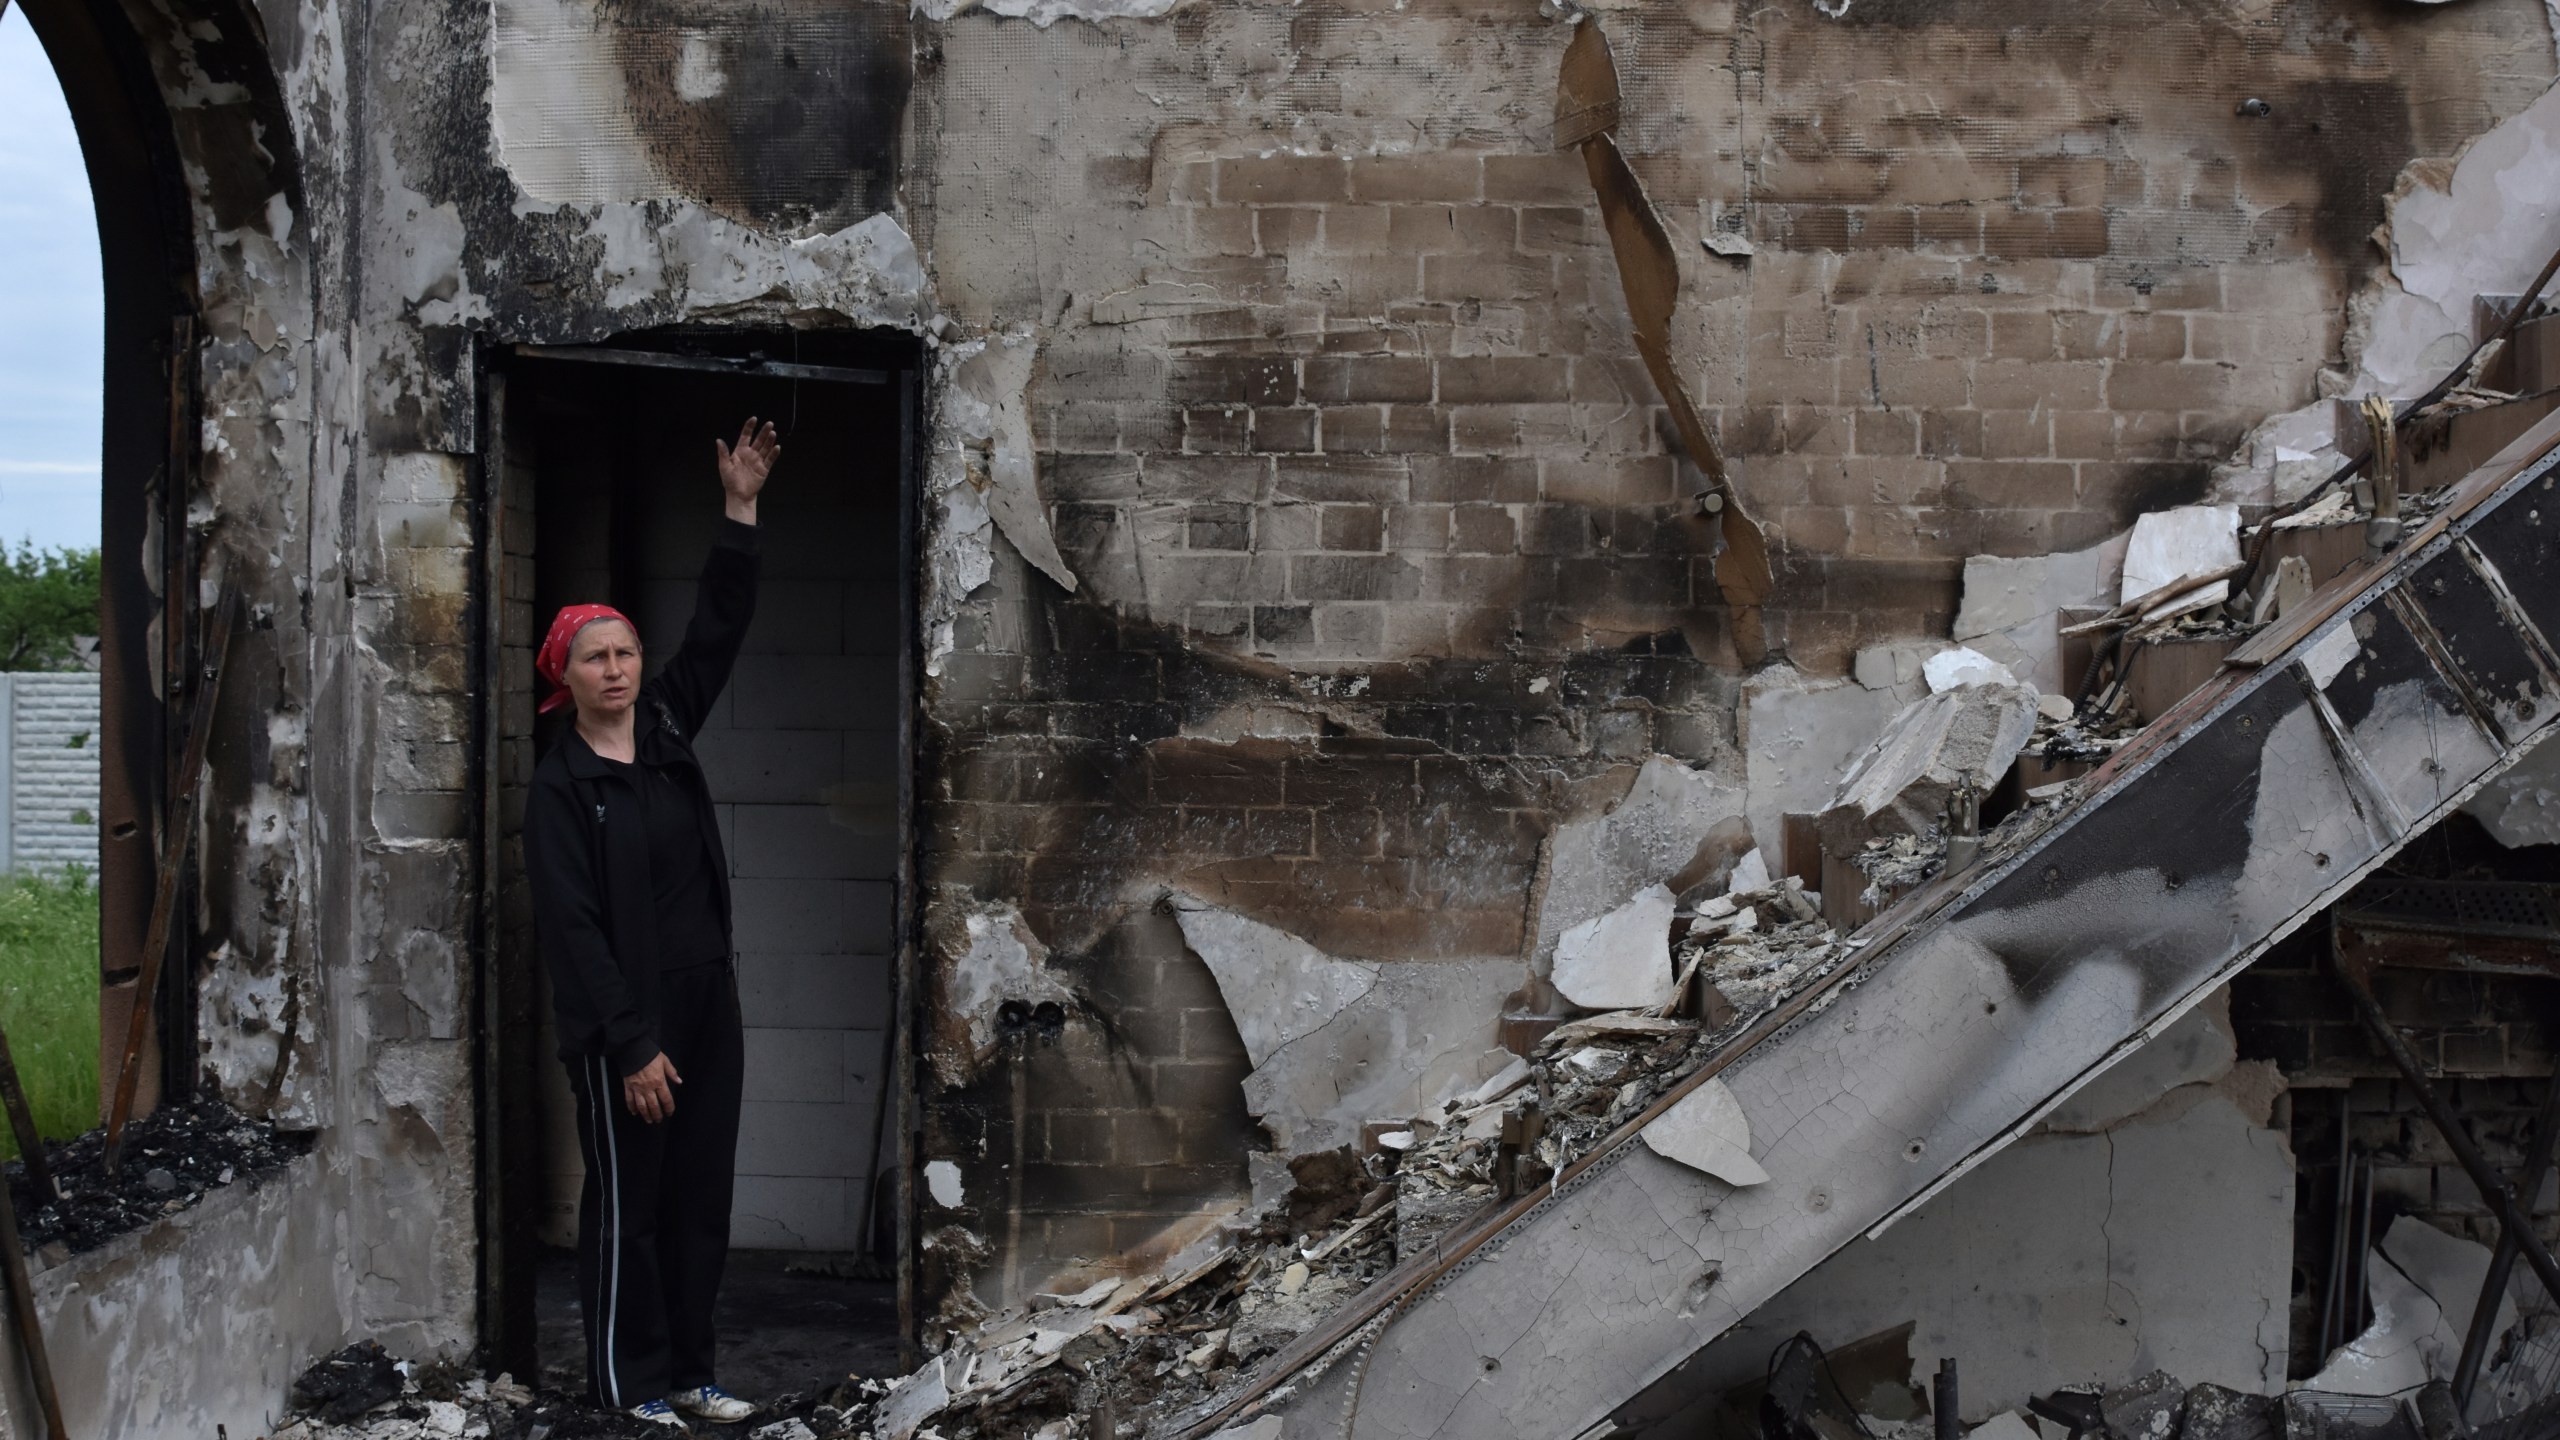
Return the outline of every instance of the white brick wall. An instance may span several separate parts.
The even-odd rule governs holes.
[[[100,676],[94,673],[0,673],[0,699],[8,709],[6,763],[8,862],[13,869],[55,869],[75,864],[94,870],[98,862]]]

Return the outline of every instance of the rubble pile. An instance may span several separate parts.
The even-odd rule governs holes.
[[[881,1440],[985,1440],[1137,1433],[1206,1399],[1321,1321],[1398,1263],[1497,1203],[1542,1184],[1651,1106],[1730,1036],[1845,960],[1857,947],[1820,921],[1817,900],[1792,878],[1678,911],[1662,944],[1676,977],[1671,1004],[1569,1018],[1483,1083],[1376,1137],[1369,1154],[1346,1148],[1292,1158],[1282,1185],[1147,1276],[1102,1281],[1076,1294],[1035,1296],[1025,1307],[986,1318],[914,1374],[888,1387],[860,1381],[868,1396],[832,1433]]]
[[[290,1395],[294,1414],[268,1440],[667,1440],[668,1427],[551,1392],[532,1390],[505,1374],[486,1379],[453,1366],[399,1361],[374,1342],[359,1342],[315,1362],[295,1381]],[[781,1396],[736,1427],[694,1423],[694,1434],[735,1435],[742,1440],[818,1440],[818,1436],[859,1433],[847,1428],[846,1395],[823,1398]]]
[[[40,1196],[17,1161],[5,1167],[24,1242],[31,1254],[55,1258],[92,1249],[199,1202],[211,1189],[242,1180],[253,1181],[279,1170],[309,1147],[309,1135],[281,1132],[214,1099],[204,1098],[161,1107],[128,1125],[119,1175],[105,1173],[102,1132],[93,1131],[65,1144],[47,1146],[47,1159],[61,1194]]]

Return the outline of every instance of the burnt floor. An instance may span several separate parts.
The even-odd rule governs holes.
[[[742,1397],[764,1405],[790,1393],[807,1395],[833,1388],[849,1375],[881,1378],[897,1376],[895,1284],[887,1281],[855,1280],[820,1271],[831,1257],[791,1252],[739,1250],[731,1253],[719,1303],[720,1384]],[[576,1298],[574,1253],[546,1249],[539,1285],[538,1320],[544,1384],[574,1395],[585,1392],[586,1370]],[[723,1429],[696,1425],[698,1431]]]

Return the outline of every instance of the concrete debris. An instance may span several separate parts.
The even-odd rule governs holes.
[[[1922,670],[1931,693],[1936,694],[1969,685],[1984,684],[2017,685],[2018,679],[2007,667],[1976,650],[1958,645],[1927,658]]]
[[[1682,983],[1711,986],[1724,1012],[1716,1025],[1636,1007],[1583,1017],[1551,1031],[1530,1056],[1507,1055],[1464,1086],[1401,1108],[1384,1091],[1358,1118],[1384,1130],[1371,1154],[1348,1148],[1364,1126],[1346,1122],[1343,1147],[1296,1155],[1255,1208],[1232,1216],[1151,1273],[1070,1295],[1046,1295],[949,1336],[943,1353],[848,1417],[848,1425],[887,1440],[913,1440],[929,1429],[947,1440],[982,1440],[1033,1433],[1042,1422],[1108,1407],[1126,1435],[1191,1408],[1318,1322],[1393,1266],[1507,1195],[1534,1186],[1651,1107],[1724,1040],[1854,954],[1854,946],[1805,916],[1806,899],[1792,882],[1716,899],[1709,935],[1686,938],[1677,949]],[[1277,974],[1360,1008],[1375,991],[1333,984],[1345,964],[1263,926],[1174,896],[1186,935],[1262,986]],[[1747,1124],[1729,1091],[1707,1082],[1641,1132],[1647,1147],[1739,1186],[1762,1183]],[[1286,1006],[1251,1033],[1266,1067],[1324,1030]],[[1666,887],[1650,886],[1640,901],[1663,915],[1643,932],[1667,975],[1673,925]]]
[[[1822,843],[1831,854],[1846,856],[1857,852],[1879,834],[1926,834],[1961,788],[1983,796],[1997,784],[2033,734],[2037,718],[2037,693],[2027,686],[1995,683],[1971,684],[1917,701],[1897,714],[1867,753],[1849,770],[1816,820]]]
[[[1640,1132],[1646,1145],[1657,1154],[1697,1169],[1738,1188],[1765,1183],[1771,1177],[1752,1156],[1749,1122],[1736,1099],[1722,1081],[1710,1080],[1694,1089]]]
[[[2452,1374],[2491,1259],[2488,1247],[2443,1232],[2413,1216],[2400,1215],[2365,1258],[2372,1324],[2336,1351],[2303,1388],[2345,1395],[2389,1396],[2411,1391],[2431,1377]],[[2503,1337],[2516,1325],[2518,1308],[2509,1296],[2500,1302],[2493,1333]],[[2487,1378],[2493,1387],[2498,1381],[2493,1369]]]
[[[2068,608],[2112,605],[2117,600],[2130,532],[2080,551],[2028,557],[1971,556],[1965,561],[1961,602],[1950,638],[2007,666],[2024,681],[2047,691],[2075,687],[2080,676],[2063,674],[2057,637],[2060,612]]]
[[[1552,977],[1559,992],[1570,1002],[1585,1009],[1622,1009],[1660,1006],[1670,1001],[1673,981],[1668,958],[1668,941],[1674,906],[1672,891],[1658,883],[1647,887],[1618,909],[1566,931],[1557,944]]]
[[[1649,886],[1661,885],[1680,895],[1696,885],[1723,880],[1738,869],[1734,861],[1752,848],[1752,830],[1744,818],[1745,792],[1724,777],[1657,754],[1638,767],[1623,798],[1603,814],[1560,824],[1547,843],[1546,875],[1531,952],[1533,970],[1551,974],[1557,944],[1566,931],[1619,911]]]
[[[1770,872],[1763,852],[1755,847],[1737,863],[1732,873],[1728,895],[1741,895],[1755,893],[1767,889],[1770,881]]]
[[[2130,603],[2182,579],[2224,569],[2240,562],[2236,505],[2198,505],[2148,513],[2138,518],[2131,533],[2118,594],[2119,603]],[[2145,612],[2142,619],[2154,621],[2221,604],[2229,598],[2228,581],[2219,581],[2176,595]]]

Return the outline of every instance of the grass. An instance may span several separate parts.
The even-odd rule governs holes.
[[[0,1019],[40,1132],[50,1139],[67,1139],[93,1129],[98,1123],[99,989],[99,905],[97,891],[84,872],[0,875]],[[5,1124],[0,1124],[0,1156],[14,1156],[17,1150]]]

